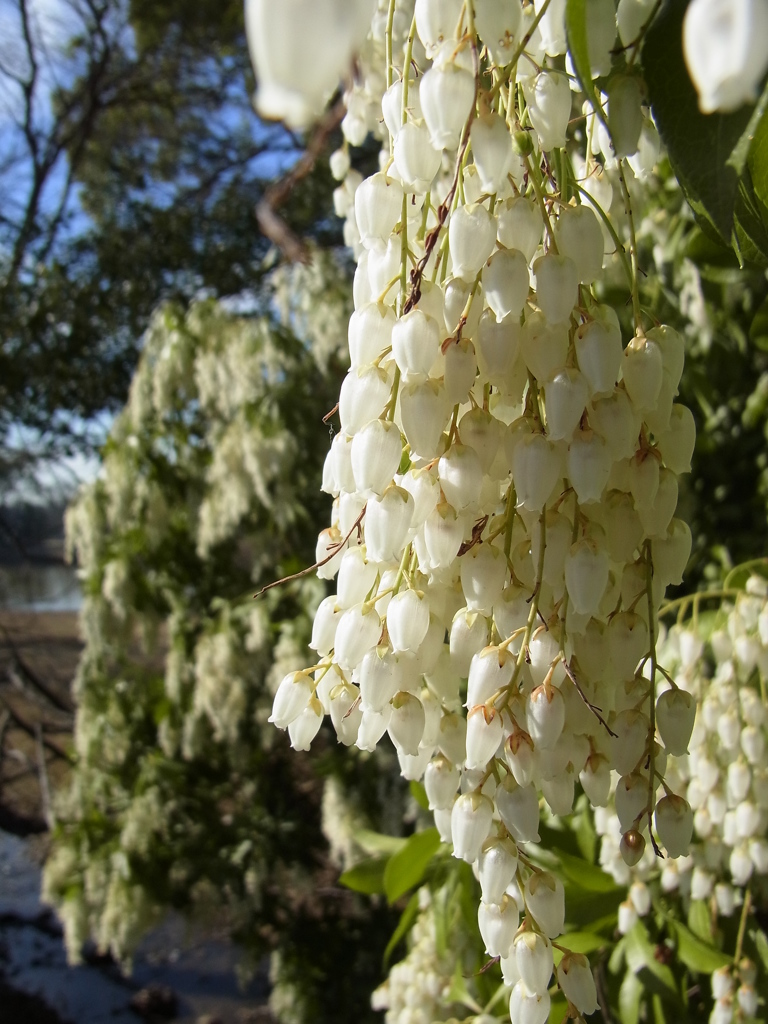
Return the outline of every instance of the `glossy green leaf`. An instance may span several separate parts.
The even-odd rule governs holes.
[[[410,792],[417,803],[423,810],[429,810],[429,801],[424,787],[422,783],[413,779],[409,785]]]
[[[369,854],[384,854],[390,856],[397,852],[405,846],[407,840],[402,837],[392,836],[370,830],[361,829],[355,832],[354,837],[356,843]]]
[[[385,950],[383,960],[383,965],[386,970],[391,956],[398,945],[410,930],[417,916],[419,907],[419,895],[416,891],[410,899],[399,919],[398,925],[390,938]]]
[[[697,216],[727,245],[731,244],[734,225],[734,215],[739,189],[739,176],[731,161],[734,156],[737,164],[743,149],[742,137],[748,128],[754,108],[747,105],[732,113],[704,115],[699,111],[697,94],[688,74],[682,52],[682,25],[686,4],[676,0],[666,0],[647,34],[642,55],[644,71],[655,122],[668,152],[670,161],[687,199]]]
[[[384,857],[370,857],[344,872],[340,877],[341,884],[355,891],[369,895],[384,893],[384,872],[390,858]]]
[[[622,1024],[638,1024],[640,1013],[640,1006],[644,990],[642,983],[637,975],[630,971],[625,976],[622,982],[619,993],[619,1006]]]
[[[388,901],[392,903],[422,880],[425,870],[440,845],[440,835],[435,827],[416,833],[409,838],[401,849],[391,857],[387,863],[383,876],[384,888]]]
[[[642,921],[638,921],[625,937],[626,941],[625,952],[628,969],[634,974],[638,976],[646,990],[657,993],[675,1002],[680,1003],[673,973],[669,967],[661,963],[657,957],[655,948]]]
[[[568,1010],[568,1005],[566,1000],[558,996],[551,1000],[550,1009],[550,1013],[548,1019],[548,1024],[561,1024],[566,1018]]]
[[[688,912],[688,927],[692,933],[700,939],[706,942],[711,942],[712,936],[711,915],[706,902],[702,900],[692,900]]]
[[[573,952],[587,955],[608,945],[608,940],[604,937],[590,931],[574,931],[564,935],[558,941],[564,948]],[[564,954],[558,949],[553,949],[554,964],[558,965]]]
[[[768,346],[768,297],[758,308],[755,313],[749,331],[749,337],[753,344],[765,351]]]
[[[589,53],[586,13],[587,0],[567,0],[565,18],[568,44],[568,48],[580,86],[600,119],[608,127],[593,83]]]
[[[675,942],[677,955],[682,962],[692,971],[705,974],[710,974],[720,967],[726,966],[732,963],[732,958],[697,936],[684,925],[669,918],[667,923]]]
[[[757,929],[750,934],[754,942],[759,956],[766,971],[768,971],[768,939],[765,934],[761,929]]]
[[[618,891],[618,887],[612,877],[605,872],[599,867],[559,849],[555,848],[550,851],[558,857],[561,869],[566,878],[584,890],[597,893],[610,893]]]

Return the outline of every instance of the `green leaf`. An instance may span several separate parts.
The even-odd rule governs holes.
[[[762,350],[768,349],[768,298],[766,298],[756,311],[749,329],[749,337],[752,342]]]
[[[560,938],[559,943],[570,951],[587,955],[608,945],[608,940],[604,937],[588,931],[575,931],[567,933]],[[564,954],[557,949],[553,949],[554,963],[558,965]]]
[[[670,932],[675,942],[678,957],[689,969],[697,973],[710,974],[720,967],[732,964],[732,958],[717,949],[711,944],[698,937],[683,924],[668,917],[667,922]]]
[[[448,995],[447,1002],[456,1002],[460,1003],[469,1009],[476,1013],[481,1013],[481,1008],[473,998],[470,993],[465,979],[462,973],[461,963],[457,963],[453,976],[450,990]]]
[[[597,866],[554,847],[551,850],[559,859],[562,872],[567,879],[585,891],[597,893],[610,893],[617,892],[619,888],[611,876]]]
[[[688,913],[688,927],[692,933],[700,939],[706,942],[711,942],[712,938],[711,916],[706,902],[702,900],[692,900],[690,906]]]
[[[640,1005],[644,990],[640,978],[630,970],[625,976],[622,982],[619,993],[619,1003],[620,1017],[622,1024],[638,1024],[640,1013]]]
[[[419,894],[417,892],[413,894],[400,917],[397,927],[390,938],[384,953],[383,960],[383,966],[386,970],[390,958],[397,946],[410,930],[418,914],[419,904]]]
[[[628,969],[634,974],[638,976],[646,990],[657,993],[679,1004],[679,997],[676,989],[674,976],[668,966],[659,962],[656,956],[656,948],[651,942],[647,931],[642,921],[638,921],[625,937],[626,941],[625,952]]]
[[[354,837],[356,843],[369,854],[384,854],[390,856],[402,849],[408,841],[404,838],[375,832],[371,830],[362,829],[355,832]]]
[[[388,857],[371,857],[361,862],[343,873],[340,877],[341,884],[355,891],[369,895],[384,893],[384,877],[385,869],[389,861]]]
[[[760,929],[756,929],[751,935],[755,944],[759,956],[765,969],[768,970],[768,940],[764,932]]]
[[[386,865],[383,878],[385,893],[390,904],[416,885],[422,880],[426,868],[440,845],[440,835],[435,827],[416,833],[409,838],[401,849],[390,858]]]
[[[568,46],[575,72],[582,90],[607,130],[608,126],[593,83],[589,53],[586,12],[587,0],[567,0],[565,18]]]
[[[409,786],[410,792],[417,803],[423,810],[429,810],[429,801],[424,787],[422,783],[415,780],[411,780]]]
[[[666,0],[647,33],[642,55],[644,72],[655,123],[668,152],[670,161],[687,200],[700,220],[709,225],[725,245],[731,245],[739,184],[738,165],[743,154],[742,138],[749,126],[755,105],[745,106],[732,113],[703,115],[699,109],[696,91],[690,79],[682,53],[682,22],[687,5],[679,0]]]

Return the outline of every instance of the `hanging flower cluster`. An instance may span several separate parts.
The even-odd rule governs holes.
[[[615,836],[619,798],[616,793],[594,812],[596,828],[602,836],[600,862],[619,884],[629,886],[628,898],[619,911],[619,931],[626,933],[652,909],[652,891],[679,896],[687,909],[693,901],[705,901],[718,918],[731,918],[740,906],[747,913],[751,890],[764,887],[768,873],[768,720],[764,695],[768,670],[768,584],[763,576],[752,575],[733,601],[727,599],[716,614],[692,618],[673,627],[658,647],[670,674],[660,700],[699,707],[687,751],[670,745],[664,780],[691,807],[694,839],[687,855],[662,862],[645,855],[632,870],[622,862]],[[719,967],[712,977],[713,1024],[728,1024],[734,1018],[755,1017],[757,1005],[753,968],[748,962],[737,972]],[[664,716],[658,716],[659,731],[663,734]],[[686,599],[680,610],[684,613],[691,603]]]

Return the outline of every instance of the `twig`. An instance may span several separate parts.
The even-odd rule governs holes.
[[[282,578],[266,585],[260,591],[253,595],[254,600],[261,597],[264,593],[273,588],[282,584],[305,576],[332,560],[349,539],[356,528],[358,528],[366,511],[367,503],[362,510],[347,534],[338,544],[333,545],[334,550],[323,559],[304,569],[298,572]]]
[[[284,219],[275,210],[286,201],[298,183],[310,173],[327,143],[329,137],[341,122],[345,112],[343,100],[339,100],[320,120],[303,154],[288,174],[270,187],[257,205],[255,212],[262,233],[279,248],[289,262],[310,263],[310,253],[305,243],[293,232]]]
[[[581,685],[578,681],[569,663],[563,659],[563,664],[567,675],[576,688],[580,696],[586,705],[610,735],[615,738],[617,734],[609,726],[601,713],[601,709],[589,701]]]

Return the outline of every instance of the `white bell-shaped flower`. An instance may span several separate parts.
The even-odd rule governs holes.
[[[632,75],[618,75],[610,82],[608,90],[608,123],[614,155],[619,159],[633,156],[637,151],[643,126],[643,122],[641,80]]]
[[[728,112],[756,99],[759,86],[768,65],[768,0],[693,0],[686,9],[683,25],[683,52],[688,69],[699,96],[699,105],[702,113]]]
[[[484,903],[501,904],[507,888],[515,876],[518,863],[518,853],[515,844],[509,839],[490,838],[484,844],[479,857],[479,879]]]
[[[364,41],[374,10],[374,3],[362,0],[350,3],[345,0],[287,0],[279,5],[263,0],[247,0],[245,7],[246,36],[258,83],[256,103],[259,112],[264,118],[285,120],[291,128],[304,128],[320,115],[327,101],[350,64],[353,53]],[[296,75],[296,68],[312,67],[312,74]],[[301,32],[296,31],[296,25],[301,25]]]
[[[672,472],[678,475],[691,471],[691,459],[694,451],[696,430],[693,415],[688,407],[678,404],[673,405],[668,431],[657,437],[657,446],[663,457],[666,465]]]
[[[392,302],[398,290],[401,253],[401,242],[399,236],[393,234],[389,236],[385,244],[380,247],[368,250],[365,254],[367,260],[366,264],[371,296],[376,301]]]
[[[362,714],[355,743],[358,749],[373,752],[376,748],[379,741],[387,730],[391,716],[391,706],[387,705],[381,712],[363,708],[361,704]]]
[[[356,487],[352,470],[351,455],[352,438],[344,434],[338,434],[334,439],[328,454],[335,489],[330,493],[338,494],[340,492],[354,492]]]
[[[358,668],[358,679],[362,705],[363,709],[381,712],[399,690],[403,689],[406,679],[406,673],[403,660],[394,654],[389,647],[383,646],[375,646],[366,653]]]
[[[446,397],[450,406],[465,402],[476,377],[477,369],[477,361],[474,347],[468,339],[462,338],[459,342],[449,345],[445,353],[444,372],[444,385]]]
[[[519,974],[529,992],[542,993],[547,992],[554,967],[552,944],[547,937],[530,929],[520,930],[514,942],[514,952]]]
[[[427,765],[424,776],[424,785],[431,810],[451,808],[460,782],[460,771],[443,756],[439,755]]]
[[[279,685],[274,698],[272,712],[268,720],[280,729],[285,729],[303,712],[312,697],[313,689],[310,678],[305,673],[294,672],[285,676]]]
[[[673,518],[667,536],[663,538],[653,538],[652,543],[652,551],[654,570],[665,585],[678,585],[682,582],[684,571],[690,557],[692,545],[692,538],[690,528],[685,522],[677,518]]]
[[[611,52],[615,44],[617,30],[615,5],[614,0],[586,0],[585,11],[589,61],[593,79],[610,74],[612,59]]]
[[[677,506],[679,490],[677,476],[670,469],[662,468],[659,472],[659,485],[651,508],[638,508],[640,520],[646,534],[649,538],[666,536]]]
[[[486,310],[481,317],[476,337],[476,353],[478,369],[483,379],[498,386],[506,379],[517,357],[521,331],[517,317],[510,314],[498,321],[490,310]]]
[[[606,759],[601,757],[590,757],[579,775],[579,780],[590,803],[594,807],[605,807],[609,799],[611,784],[611,773],[609,765]]]
[[[611,395],[593,402],[592,407],[589,412],[589,421],[593,429],[603,437],[614,461],[631,457],[636,449],[640,430],[641,418],[624,389],[618,387]],[[578,349],[578,337],[576,343]]]
[[[641,31],[651,15],[657,0],[619,0],[616,16],[620,39],[623,46],[628,47],[637,41]]]
[[[433,65],[421,79],[420,94],[423,115],[430,133],[432,144],[438,150],[456,150],[459,145],[464,127],[475,101],[475,81],[471,72],[459,66],[457,62],[447,61],[438,66]]]
[[[652,174],[658,162],[660,154],[660,139],[657,130],[650,120],[644,119],[636,153],[628,157],[628,162],[636,177],[641,181],[647,180]]]
[[[306,751],[310,749],[312,741],[320,730],[324,716],[322,707],[317,699],[312,699],[302,713],[288,725],[288,730],[291,746],[295,750]]]
[[[618,681],[627,681],[633,678],[639,662],[648,652],[648,627],[646,621],[636,612],[624,611],[612,616],[606,632],[612,666]]]
[[[424,522],[424,538],[430,562],[430,568],[434,570],[446,569],[452,565],[457,555],[464,537],[464,523],[452,505],[445,501],[440,501]]]
[[[658,399],[662,383],[663,363],[661,349],[655,341],[646,337],[636,337],[629,342],[624,351],[622,366],[622,373],[626,389],[633,404],[638,411],[654,408]]]
[[[476,503],[482,484],[483,472],[479,457],[473,448],[462,444],[453,444],[438,461],[438,478],[446,499],[455,510],[460,511],[468,508]]]
[[[533,265],[533,271],[535,276],[536,302],[549,323],[556,323],[568,320],[574,307],[578,301],[578,290],[579,278],[576,263],[566,256],[549,253],[536,260]]]
[[[570,1003],[583,1015],[590,1015],[598,1009],[598,1003],[594,978],[587,958],[583,954],[566,952],[557,968],[557,979],[562,991]]]
[[[628,482],[637,510],[651,509],[657,497],[660,475],[660,467],[658,458],[652,450],[644,449],[639,449],[628,465]]]
[[[330,707],[330,717],[339,741],[346,746],[352,746],[356,741],[362,717],[362,711],[358,702],[359,695],[357,687],[345,681],[332,691]]]
[[[455,669],[461,677],[466,677],[470,670],[475,655],[487,646],[489,629],[487,618],[466,608],[461,608],[455,615],[451,625],[449,641],[451,661]]]
[[[507,739],[504,746],[504,752],[506,761],[518,786],[523,787],[529,786],[533,780],[536,767],[536,760],[533,742],[529,734],[521,730],[515,730]]]
[[[313,621],[312,634],[309,645],[310,649],[316,651],[320,657],[326,657],[334,647],[336,629],[344,609],[337,605],[337,598],[332,595],[323,600],[318,607]]]
[[[591,320],[581,325],[576,334],[575,345],[579,367],[586,378],[592,394],[608,394],[612,392],[622,364],[622,349],[620,328],[612,319],[606,318]]]
[[[451,813],[451,833],[454,850],[452,855],[471,864],[477,860],[482,846],[491,828],[493,812],[493,802],[478,792],[461,794],[454,804]]]
[[[544,385],[548,437],[553,440],[565,439],[570,440],[585,410],[589,393],[588,383],[585,377],[578,369],[566,367],[558,371],[552,379]]]
[[[486,302],[499,321],[509,315],[519,317],[527,301],[530,284],[528,262],[523,253],[516,249],[496,251],[483,270],[482,281]]]
[[[595,615],[608,583],[609,565],[609,558],[605,547],[588,538],[582,538],[573,545],[565,560],[565,574],[566,586],[574,609],[578,614]]]
[[[628,709],[619,713],[611,726],[615,735],[610,738],[610,753],[611,765],[621,776],[628,776],[634,771],[647,749],[648,742],[649,718],[642,711],[635,709]]]
[[[623,831],[631,828],[646,808],[648,797],[648,781],[647,776],[639,772],[635,772],[630,775],[621,777],[617,784],[615,794],[615,807],[620,826]]]
[[[549,1020],[551,1008],[551,998],[548,992],[538,994],[529,991],[521,979],[513,986],[509,1001],[509,1013],[512,1024],[545,1024]]]
[[[497,222],[497,238],[500,245],[507,249],[515,249],[521,251],[529,264],[542,240],[543,226],[542,218],[534,203],[524,196],[517,196],[506,200],[496,206],[495,211]]]
[[[427,379],[430,370],[439,352],[440,342],[440,334],[437,322],[417,307],[398,319],[392,328],[392,351],[396,362],[405,380],[409,382],[423,381]]]
[[[520,336],[520,350],[527,367],[539,382],[545,382],[553,377],[558,370],[565,366],[569,344],[567,323],[549,323],[543,313],[534,313],[527,317]]]
[[[351,367],[356,368],[364,367],[375,361],[391,344],[392,331],[396,318],[392,308],[382,303],[368,303],[354,311],[350,319],[348,333]]]
[[[587,204],[576,206],[568,206],[560,213],[555,226],[555,234],[559,253],[572,259],[576,265],[579,281],[585,284],[590,283],[596,279],[602,269],[604,246],[602,229],[596,215]]]
[[[388,727],[388,732],[395,746],[398,750],[413,756],[417,755],[425,726],[425,715],[424,708],[419,698],[407,691],[399,691],[391,701],[392,711]]]
[[[333,526],[320,532],[316,546],[315,554],[318,565],[317,574],[320,579],[333,579],[339,568],[344,551],[343,536],[337,527]]]
[[[426,124],[409,121],[397,131],[394,144],[394,158],[395,166],[408,192],[423,194],[430,190],[434,179],[440,168],[442,160],[442,152],[434,148]]]
[[[339,414],[342,430],[349,436],[356,434],[368,423],[379,416],[385,408],[390,396],[391,382],[385,371],[378,367],[367,366],[361,369],[351,368],[342,383],[339,400]],[[342,485],[343,490],[354,489]],[[346,478],[340,477],[340,482]]]
[[[491,544],[481,543],[474,546],[460,558],[460,578],[467,605],[470,611],[477,611],[486,616],[490,616],[493,610],[493,606],[500,597],[507,572],[506,560],[503,551]]]
[[[514,665],[514,660],[507,650],[492,646],[482,648],[470,658],[467,692],[467,708],[487,703],[497,692],[504,689],[511,681]],[[487,627],[482,617],[476,616],[473,621],[479,624],[478,637],[483,638],[487,633]],[[469,622],[469,616],[463,614],[464,621]],[[460,623],[461,611],[456,616]]]
[[[513,157],[511,137],[505,120],[496,113],[488,113],[482,117],[474,119],[470,129],[470,138],[474,162],[478,172],[482,191],[492,195],[497,193],[505,181],[512,165]],[[510,3],[508,7],[512,10],[516,4]],[[492,0],[496,7],[500,6]]]
[[[414,506],[413,498],[404,488],[391,484],[380,497],[374,496],[368,500],[364,525],[367,556],[375,562],[399,562],[411,525]]]
[[[366,653],[377,645],[381,632],[381,620],[374,609],[365,611],[362,605],[357,605],[343,613],[338,623],[335,636],[334,660],[344,671],[354,669],[363,659]]]
[[[484,409],[479,407],[468,410],[459,420],[459,433],[463,442],[473,448],[478,455],[484,473],[488,473],[494,461],[501,439],[501,425],[497,419]]]
[[[538,136],[540,148],[545,151],[565,147],[567,128],[570,117],[572,97],[567,77],[561,74],[544,71],[537,76],[527,91],[528,108],[532,125]]]
[[[540,434],[532,434],[522,439],[513,450],[512,464],[518,504],[532,511],[541,511],[561,473],[561,457],[556,447]]]
[[[555,746],[561,735],[565,721],[565,704],[560,690],[553,686],[544,684],[535,688],[529,696],[527,704],[527,717],[528,731],[537,749],[548,750]]]
[[[663,325],[651,329],[647,333],[647,337],[655,342],[661,350],[663,371],[670,376],[676,393],[683,372],[685,356],[685,343],[683,337],[671,327]]]
[[[565,16],[566,0],[550,0],[539,22],[539,29],[541,36],[541,44],[546,54],[553,57],[558,56],[566,52],[567,46],[567,40],[565,24]],[[534,0],[536,15],[540,13],[545,4],[545,0]]]
[[[390,422],[378,419],[367,423],[352,441],[351,456],[352,467],[357,491],[366,496],[381,495],[392,481],[400,462],[402,451],[400,432],[396,425]]]
[[[577,430],[570,443],[566,459],[566,473],[576,493],[579,503],[584,504],[600,501],[609,479],[612,465],[611,453],[604,439],[592,430]]]
[[[410,447],[413,458],[431,459],[437,454],[440,441],[448,420],[450,409],[442,384],[433,378],[420,383],[408,383],[403,386],[400,393],[400,408],[403,430]]]
[[[659,697],[656,706],[656,721],[662,741],[669,754],[681,756],[687,753],[696,715],[696,701],[692,694],[681,689],[669,689]]]
[[[372,589],[378,574],[377,566],[371,561],[366,561],[366,550],[362,547],[355,547],[347,550],[342,557],[337,579],[337,604],[344,610],[364,601]]]
[[[564,888],[562,882],[549,872],[538,872],[531,875],[526,881],[524,891],[526,906],[545,936],[552,939],[562,934],[564,928],[565,908]]]
[[[507,64],[513,55],[522,20],[522,9],[519,0],[501,3],[496,0],[475,0],[475,22],[479,35],[487,47],[494,62],[501,67]]]
[[[355,193],[355,216],[362,243],[368,249],[380,249],[384,247],[401,216],[403,197],[403,189],[399,183],[381,171],[364,180]]]
[[[478,911],[478,923],[481,936],[487,953],[491,956],[508,956],[511,950],[519,922],[519,912],[514,900],[507,896],[503,896],[500,903],[489,903],[481,902]]]
[[[395,594],[389,604],[386,614],[386,622],[393,650],[397,652],[416,653],[427,633],[430,619],[429,606],[425,598],[415,591],[409,589]]]
[[[454,38],[462,8],[462,0],[416,0],[414,11],[418,35],[425,49],[428,58],[432,59],[444,41]]]
[[[502,740],[502,718],[500,712],[485,705],[478,705],[470,710],[467,717],[466,755],[465,766],[469,771],[475,769],[484,771],[495,754]]]
[[[473,281],[495,248],[496,238],[496,226],[493,218],[485,207],[479,204],[458,207],[454,212],[449,222],[449,247],[454,275],[467,281]]]
[[[537,791],[533,785],[520,786],[512,776],[508,775],[498,787],[494,797],[497,809],[502,821],[512,837],[518,842],[539,842],[539,807]]]
[[[674,795],[662,797],[656,806],[654,817],[657,834],[671,859],[686,856],[689,852],[693,829],[693,813],[690,806],[684,798]]]
[[[422,469],[412,469],[401,478],[400,485],[409,492],[414,500],[414,508],[412,522],[412,528],[417,529],[424,523],[439,501],[439,486],[433,471]]]

